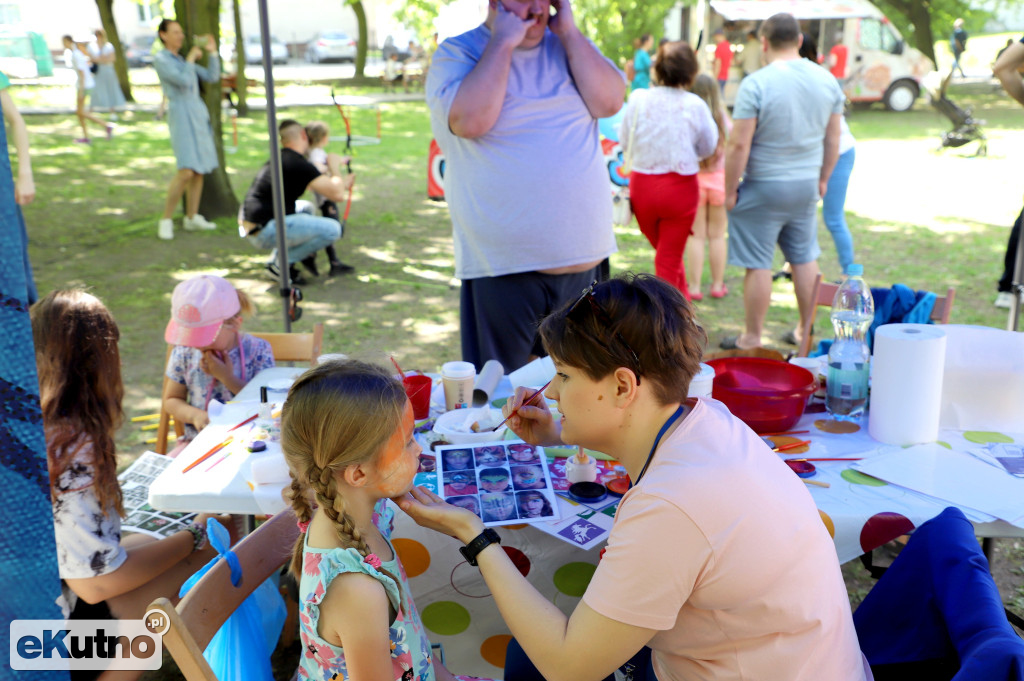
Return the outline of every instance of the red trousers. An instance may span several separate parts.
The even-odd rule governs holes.
[[[669,173],[652,175],[634,172],[630,176],[630,202],[641,231],[655,249],[655,274],[678,288],[690,300],[683,261],[683,254],[687,240],[690,235],[698,205],[699,191],[697,176]]]

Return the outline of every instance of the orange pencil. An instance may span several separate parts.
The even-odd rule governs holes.
[[[187,472],[199,464],[211,457],[211,456],[225,447],[233,441],[233,436],[229,436],[226,440],[215,446],[196,460],[184,468],[182,472]]]

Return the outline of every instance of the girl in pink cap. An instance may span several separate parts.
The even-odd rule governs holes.
[[[251,315],[254,308],[250,298],[223,278],[213,275],[200,275],[177,284],[172,295],[172,315],[165,332],[165,341],[173,346],[165,374],[169,379],[163,398],[165,409],[180,423],[185,425],[184,441],[189,441],[209,423],[208,408],[212,399],[227,403],[258,371],[275,366],[269,342],[241,332],[243,316]]]

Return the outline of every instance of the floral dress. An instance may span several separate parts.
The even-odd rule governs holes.
[[[382,584],[397,615],[389,630],[393,676],[394,681],[435,681],[431,643],[426,634],[417,609],[412,601],[408,579],[390,540],[394,511],[383,499],[375,509],[373,519],[395,556],[391,561],[367,562],[355,548],[318,549],[306,545],[300,587],[300,637],[303,650],[297,678],[321,681],[350,681],[344,650],[327,642],[318,635],[319,606],[333,577],[349,572],[360,572],[372,576]],[[399,584],[382,571],[398,576]],[[466,681],[474,681],[475,677],[457,676]]]

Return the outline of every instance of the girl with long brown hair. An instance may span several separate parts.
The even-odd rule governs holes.
[[[122,494],[116,478],[115,434],[123,419],[122,400],[124,395],[118,346],[119,330],[110,312],[99,299],[82,290],[59,290],[50,293],[30,309],[38,372],[49,469],[59,569],[72,619],[141,619],[149,602],[161,595],[176,601],[178,590],[186,578],[216,555],[206,542],[205,516],[200,516],[192,527],[159,540],[137,534],[121,538]]]

